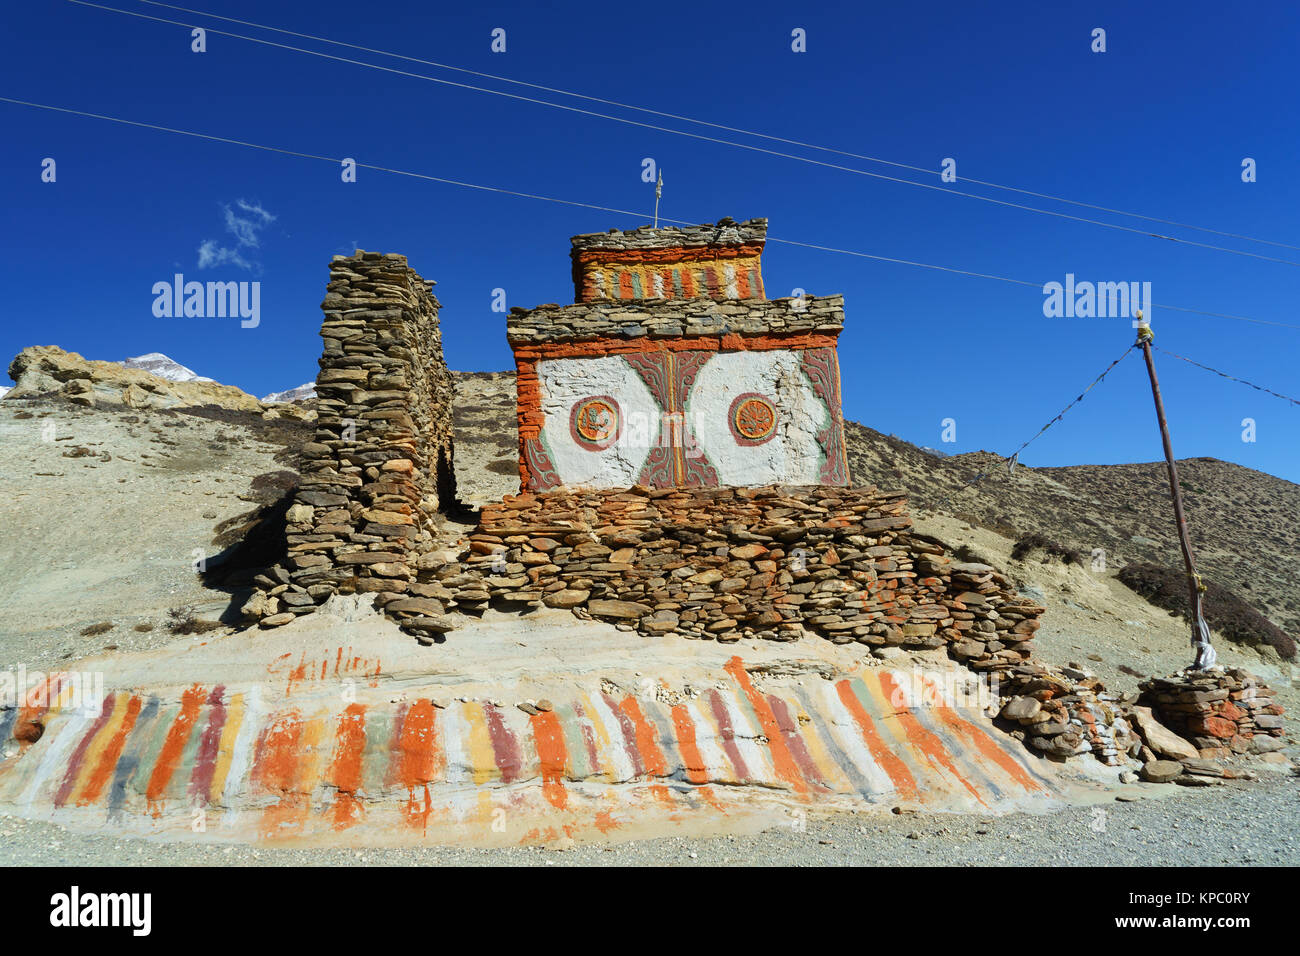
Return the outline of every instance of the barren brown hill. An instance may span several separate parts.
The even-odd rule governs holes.
[[[1016,541],[1035,532],[1091,559],[1098,548],[1111,569],[1138,562],[1181,567],[1163,462],[1047,468],[1016,467],[1010,473],[1001,457],[983,451],[944,458],[855,422],[845,422],[852,480],[908,491],[915,509],[952,515]],[[1236,593],[1293,637],[1300,631],[1300,485],[1227,462],[1201,457],[1178,462],[1189,524],[1202,575]],[[455,374],[457,382],[456,459],[461,486],[494,496],[517,490],[514,375],[509,372]],[[989,474],[973,486],[967,483],[982,472]]]
[[[1139,561],[1171,566],[1182,566],[1170,505],[1167,473],[1163,462],[1036,468],[1017,466],[1011,471],[999,456],[984,452],[941,458],[856,423],[848,423],[850,465],[855,480],[898,483],[910,493],[915,507],[955,514],[1014,539],[1036,532],[1090,558],[1100,548],[1108,566],[1116,567]],[[1300,485],[1215,458],[1195,458],[1178,462],[1188,523],[1201,575],[1231,589],[1294,637],[1300,627]],[[989,474],[974,485],[966,484],[984,471]]]

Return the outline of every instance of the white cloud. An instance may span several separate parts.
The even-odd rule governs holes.
[[[230,265],[249,270],[256,270],[260,264],[244,253],[260,248],[261,231],[278,217],[265,210],[259,202],[250,202],[241,198],[236,200],[233,206],[223,205],[226,232],[234,238],[234,245],[223,245],[220,239],[204,239],[198,248],[198,267],[202,269],[225,265]]]

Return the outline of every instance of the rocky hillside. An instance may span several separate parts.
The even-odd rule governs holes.
[[[8,400],[46,396],[57,397],[83,407],[122,406],[134,409],[155,408],[165,409],[213,407],[227,411],[256,414],[268,418],[309,418],[313,413],[300,405],[262,402],[238,388],[199,376],[160,353],[150,353],[121,363],[86,359],[76,352],[68,352],[56,346],[34,346],[26,348],[13,359],[7,371],[16,384],[3,396]]]
[[[911,494],[914,505],[951,513],[1015,539],[1036,532],[1090,558],[1100,548],[1109,567],[1141,561],[1168,566],[1182,566],[1169,498],[1167,473],[1163,462],[1116,465],[1086,465],[1034,469],[1017,466],[1011,474],[998,456],[983,452],[938,459],[905,442],[889,438],[856,423],[849,423],[849,454],[854,480],[901,484]],[[1206,457],[1178,462],[1186,514],[1199,567],[1204,576],[1233,591],[1290,634],[1300,634],[1300,596],[1294,585],[1300,578],[1300,485],[1234,464]],[[971,487],[965,483],[986,470],[990,474]]]
[[[1091,559],[1095,549],[1103,549],[1107,566],[1114,568],[1138,561],[1170,566],[1181,566],[1163,462],[1106,466],[1086,465],[1039,469],[1017,466],[1011,475],[999,456],[984,452],[941,457],[905,441],[854,422],[846,422],[846,438],[853,482],[907,491],[915,509],[948,514],[1016,540],[1035,532]],[[1300,491],[1300,485],[1230,463],[1204,458],[1179,462],[1188,521],[1203,576],[1235,592],[1289,634],[1300,636]],[[457,382],[456,449],[459,486],[492,497],[517,490],[514,373],[454,373]],[[985,470],[991,473],[972,487],[966,483]]]

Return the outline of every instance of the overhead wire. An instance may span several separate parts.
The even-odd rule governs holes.
[[[268,152],[339,164],[343,158],[255,143],[248,141],[70,108],[1,96],[0,102],[101,120],[129,126],[165,132]],[[597,204],[486,185],[354,160],[356,167],[365,169],[466,188],[640,218],[645,218],[645,213]],[[900,264],[960,275],[990,279],[1025,286],[1041,288],[1041,283],[993,274],[839,248],[832,246],[768,236],[766,241],[820,251],[830,252],[894,264]],[[1151,303],[1153,307],[1265,325],[1300,330],[1300,325],[1158,303]],[[691,225],[691,221],[660,217],[662,221],[678,225]]]
[[[393,58],[606,105],[799,147],[933,175],[934,169],[714,122],[680,114],[659,110],[455,65],[319,36],[154,0],[137,0],[137,2],[336,46]],[[960,181],[987,187],[1189,230],[1300,251],[1300,246],[1176,221],[966,176],[962,176]]]
[[[394,68],[240,34],[204,27],[210,33],[393,74],[593,117],[642,128],[787,159],[885,181],[908,185],[983,202],[1190,246],[1300,268],[1300,262],[1152,232],[1146,230],[998,199],[969,192],[859,169],[795,154],[612,115],[521,95]],[[192,28],[198,25],[80,0],[66,0],[73,4],[167,24]]]

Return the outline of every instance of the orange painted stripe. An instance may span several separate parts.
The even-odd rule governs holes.
[[[906,797],[915,797],[918,791],[915,780],[903,761],[884,744],[875,728],[874,723],[853,690],[847,678],[837,683],[836,688],[840,699],[858,724],[861,733],[874,760],[885,772],[899,793]]]
[[[408,798],[403,810],[407,824],[427,832],[428,821],[432,811],[432,801],[429,784],[438,774],[438,760],[435,710],[430,699],[419,699],[407,710],[398,738],[398,775],[400,783],[407,788]]]
[[[15,729],[27,723],[41,722],[49,710],[53,701],[58,695],[64,674],[60,672],[47,676],[30,689],[19,688],[26,693],[14,725]],[[25,752],[32,744],[24,740],[20,745],[20,749]]]
[[[288,793],[293,789],[297,768],[298,753],[302,727],[300,714],[296,709],[277,715],[261,733],[255,756],[252,777],[267,790]]]
[[[937,737],[921,725],[914,715],[905,707],[898,707],[894,712],[910,743],[923,753],[927,758],[948,770],[975,798],[982,805],[987,805],[978,790],[962,776]],[[902,692],[890,673],[881,671],[879,679],[881,688],[888,700],[903,700]]]
[[[273,838],[283,836],[300,826],[309,807],[295,787],[300,753],[302,749],[302,719],[297,709],[277,715],[261,733],[255,757],[252,776],[265,790],[278,796],[276,803],[266,808],[260,822],[260,831],[263,838]]]
[[[354,703],[349,705],[339,717],[335,738],[335,753],[327,781],[337,788],[338,794],[332,809],[333,825],[335,830],[345,829],[360,821],[364,811],[356,795],[362,784],[362,760],[366,743],[365,722],[365,705]]]
[[[400,758],[399,779],[402,784],[408,787],[420,786],[434,780],[439,774],[439,752],[436,725],[435,709],[430,699],[419,699],[408,709],[399,738]]]
[[[776,350],[802,350],[836,346],[838,333],[775,332],[759,335],[710,335],[671,337],[647,340],[643,337],[632,339],[604,336],[579,341],[565,340],[550,342],[516,342],[512,344],[517,364],[528,361],[586,357],[628,353],[735,350],[761,351]]]
[[[563,781],[566,773],[567,753],[562,726],[557,715],[552,711],[532,715],[533,734],[541,768],[543,795],[556,809],[564,809],[567,804],[567,794]]]
[[[146,797],[154,817],[160,817],[162,810],[161,799],[176,769],[185,746],[194,727],[202,704],[206,696],[203,688],[196,684],[182,694],[181,708],[169,729],[162,748],[153,768],[146,790]]]
[[[744,692],[759,721],[764,733],[777,775],[791,785],[798,794],[807,795],[807,785],[786,743],[784,734],[767,700],[755,690],[739,656],[733,656],[723,667]]]
[[[934,708],[941,721],[959,735],[971,742],[985,759],[995,764],[1028,791],[1047,791],[1046,787],[1027,772],[1013,757],[1000,747],[979,727],[963,719],[950,707],[945,704],[941,704]]]
[[[682,284],[684,298],[694,298],[696,295],[694,280],[691,268],[683,267],[679,271]]]
[[[685,705],[676,705],[671,710],[672,717],[680,751],[682,755],[687,778],[691,783],[700,784],[706,783],[708,779],[707,766],[697,746],[695,728]]]
[[[124,720],[119,726],[97,761],[85,783],[83,789],[76,802],[78,806],[84,806],[94,803],[99,797],[115,769],[126,742],[135,725],[136,720],[142,708],[142,701],[139,697],[132,695],[127,704]]]
[[[635,697],[627,695],[619,706],[633,723],[635,731],[636,746],[641,757],[647,778],[661,778],[666,776],[668,772],[666,759],[658,743],[656,730],[644,715]],[[651,786],[651,793],[661,802],[672,803],[671,795],[667,788],[660,784]]]
[[[742,267],[738,264],[735,269],[736,284],[738,297],[743,299],[751,297],[750,292],[750,286],[748,278],[748,269]]]
[[[764,248],[764,243],[760,241],[730,245],[710,245],[695,247],[675,246],[658,249],[589,249],[571,252],[572,260],[581,267],[589,268],[593,265],[660,263],[695,262],[742,258],[758,260]]]

